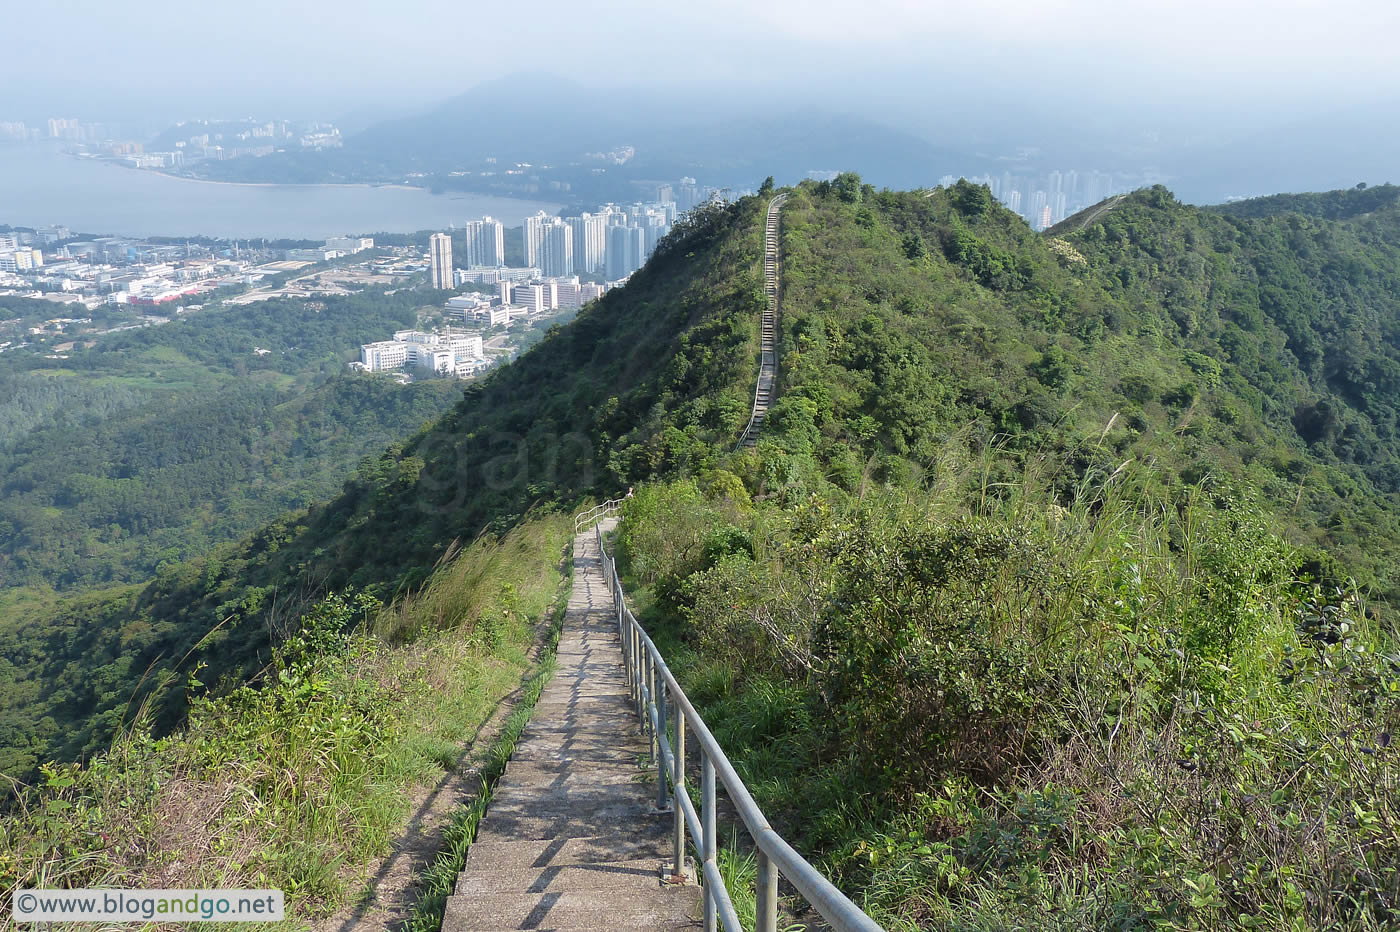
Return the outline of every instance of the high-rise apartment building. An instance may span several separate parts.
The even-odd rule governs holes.
[[[569,276],[574,274],[574,260],[573,231],[572,226],[555,216],[544,225],[541,240],[540,259],[539,266],[545,276]]]
[[[468,221],[465,226],[466,246],[465,264],[469,267],[496,267],[504,264],[504,228],[501,222],[487,215],[480,220]]]
[[[452,253],[452,244],[451,237],[444,233],[434,233],[430,239],[430,281],[433,288],[448,290],[454,288]]]
[[[572,229],[574,272],[580,274],[595,274],[603,270],[606,244],[608,213],[585,213],[578,217],[569,218],[568,222]]]
[[[1046,191],[1041,190],[1037,190],[1031,193],[1028,211],[1025,215],[1033,224],[1037,222],[1046,208],[1049,204],[1049,197]]]
[[[644,263],[647,253],[647,232],[643,227],[629,225],[610,227],[608,233],[608,244],[606,262],[606,275],[609,280],[617,280],[625,277],[638,269]]]
[[[684,214],[699,204],[701,200],[700,193],[694,178],[684,176],[675,190],[676,202],[679,214]]]
[[[523,246],[525,266],[541,266],[540,257],[544,233],[544,227],[548,220],[547,216],[542,210],[533,215],[525,218],[522,224]]]

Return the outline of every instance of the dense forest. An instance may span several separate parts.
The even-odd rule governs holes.
[[[457,402],[461,388],[450,382],[428,382],[402,387],[382,379],[348,377],[343,367],[360,342],[413,324],[424,295],[402,292],[392,296],[374,293],[310,301],[282,299],[207,311],[161,326],[107,335],[56,360],[22,353],[0,357],[0,492],[0,586],[41,585],[61,590],[146,580],[158,567],[202,555],[214,544],[239,538],[282,512],[301,509],[332,494],[359,459],[419,429]]]
[[[336,496],[120,594],[17,609],[6,636],[16,699],[5,706],[6,771],[101,748],[132,702],[151,698],[156,729],[172,727],[193,697],[225,694],[271,659],[273,643],[328,592],[349,590],[386,602],[423,587],[458,543],[507,532],[535,509],[570,510],[585,496],[636,486],[619,542],[646,617],[745,773],[767,773],[761,801],[889,925],[905,928],[1014,928],[1062,915],[1062,928],[1383,927],[1393,922],[1400,865],[1390,737],[1400,720],[1395,631],[1400,377],[1400,205],[1347,192],[1208,211],[1183,205],[1161,186],[1131,194],[1041,236],[968,182],[928,192],[878,191],[850,174],[797,186],[783,211],[784,278],[779,397],[755,451],[733,450],[751,403],[761,285],[761,200],[704,208],[679,224],[642,271],[467,394],[437,423],[363,463]],[[152,697],[152,683],[181,680],[198,668],[202,684]]]
[[[169,405],[161,400],[76,426],[44,426],[0,451],[0,581],[10,585],[46,584],[59,590],[144,580],[160,567],[206,553],[213,544],[236,538],[280,513],[302,509],[332,493],[356,462],[436,418],[460,397],[461,388],[444,379],[401,386],[388,379],[340,375],[300,394],[250,382]]]

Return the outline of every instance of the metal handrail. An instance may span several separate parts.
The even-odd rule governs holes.
[[[622,503],[629,496],[624,496],[623,498],[608,500],[584,512],[578,514],[575,518],[575,534],[603,519],[616,515]]]
[[[756,932],[777,932],[778,876],[785,877],[836,932],[883,932],[882,928],[808,862],[773,829],[654,644],[628,608],[613,558],[606,550],[601,527],[594,527],[604,573],[613,601],[625,662],[631,698],[650,738],[657,771],[657,808],[674,808],[672,882],[683,881],[687,831],[700,856],[704,888],[704,932],[715,932],[717,919],[726,932],[743,932],[717,864],[716,779],[722,784],[757,848]],[[702,768],[701,810],[698,814],[686,788],[685,762],[688,729],[699,745]]]

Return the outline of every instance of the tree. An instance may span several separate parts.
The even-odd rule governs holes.
[[[833,189],[841,201],[848,203],[858,203],[862,197],[862,186],[860,176],[853,172],[845,172],[838,175],[832,182]]]
[[[758,197],[768,197],[773,193],[775,186],[774,178],[770,174],[762,183],[758,191]]]
[[[974,220],[981,218],[991,206],[992,199],[988,188],[983,185],[977,185],[965,179],[961,179],[950,188],[950,196],[954,207],[967,218]]]

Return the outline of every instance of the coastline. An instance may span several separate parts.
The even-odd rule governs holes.
[[[489,198],[538,204],[555,210],[562,209],[563,204],[553,200],[502,193],[456,190],[450,192],[434,193],[428,186],[403,182],[318,182],[302,183],[280,182],[236,182],[197,178],[173,173],[166,170],[137,168],[109,156],[87,155],[64,150],[63,155],[73,160],[91,162],[146,175],[154,175],[178,181],[206,185],[246,188],[281,189],[359,189],[421,191],[436,197],[445,197],[450,199],[455,196]]]
[[[197,178],[173,173],[165,170],[137,168],[110,158],[96,157],[85,159],[81,156],[73,153],[68,153],[70,158],[92,161],[135,172],[157,175],[179,181],[200,184],[252,188],[347,188],[417,190],[429,191],[428,187],[399,182],[389,183],[371,183],[367,182],[349,183],[316,182],[310,183],[246,182],[221,181]]]
[[[384,183],[285,184],[203,180],[157,169],[137,169],[116,160],[84,156],[51,145],[0,145],[0,222],[36,228],[51,225],[132,237],[199,235],[227,239],[260,237],[316,240],[348,231],[403,233],[460,227],[465,219],[490,213],[518,225],[519,218],[541,209],[553,214],[563,206],[559,200],[451,190],[435,195],[426,184]],[[172,185],[169,179],[200,184]]]

